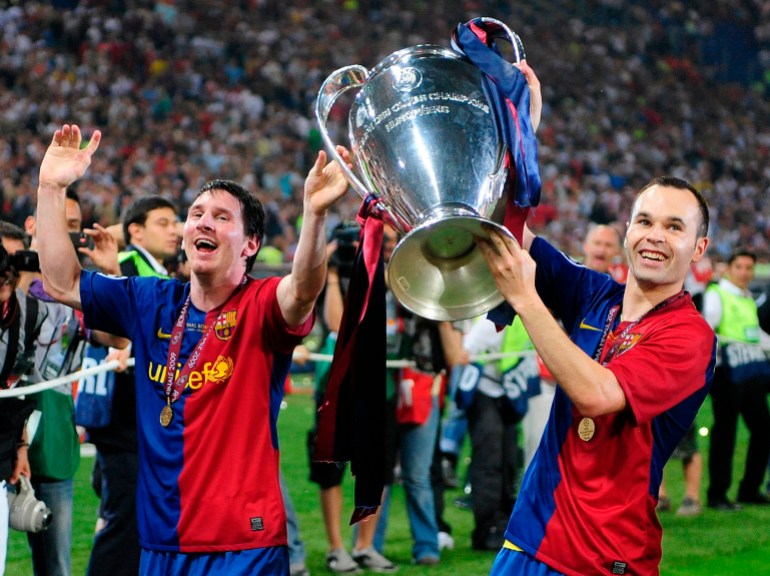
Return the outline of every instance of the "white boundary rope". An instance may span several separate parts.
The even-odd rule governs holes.
[[[25,386],[17,386],[8,390],[0,390],[0,399],[24,396],[38,393],[65,385],[89,376],[117,369],[119,365],[119,361],[115,360],[82,370],[47,381]],[[535,355],[534,351],[513,353],[499,353],[471,356],[471,361],[487,362],[494,361],[511,356],[518,356]],[[304,360],[308,362],[332,362],[333,355],[312,353],[306,355],[295,353],[294,358],[298,360]],[[416,362],[405,360],[387,360],[386,368],[397,368],[414,367]],[[130,367],[134,365],[134,358],[129,358],[126,364]]]
[[[115,360],[83,370],[82,370],[47,381],[25,386],[17,386],[9,390],[0,391],[0,398],[6,398],[24,396],[37,393],[62,386],[81,379],[85,377],[108,371],[113,370],[119,367],[119,362]],[[134,366],[134,359],[131,358],[126,362],[127,366]]]
[[[117,369],[120,363],[115,360],[48,381],[26,386],[17,386],[9,390],[0,390],[0,399],[30,395],[62,386],[89,376]],[[470,362],[491,362],[514,356],[520,357],[537,355],[534,350],[520,352],[494,353],[475,355],[470,356]],[[295,352],[294,359],[309,362],[332,362],[333,355],[315,353],[303,354]],[[404,360],[387,360],[386,368],[399,368],[412,367],[416,365],[414,361]],[[134,365],[134,358],[129,358],[126,365],[130,367]],[[770,353],[770,346],[761,346],[766,354]],[[730,340],[722,338],[723,343]]]

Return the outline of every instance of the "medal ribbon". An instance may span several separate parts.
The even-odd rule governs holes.
[[[599,363],[608,337],[612,329],[612,327],[620,309],[620,305],[615,305],[609,312],[602,333],[601,338],[597,347],[593,359]]]
[[[177,400],[181,395],[190,373],[195,366],[210,335],[213,331],[216,321],[224,307],[232,303],[237,304],[240,299],[240,290],[246,283],[247,279],[245,275],[240,284],[224,303],[215,309],[211,314],[213,318],[206,327],[203,335],[180,372],[179,377],[175,378],[177,364],[180,352],[191,301],[191,297],[189,294],[183,305],[172,331],[167,360],[167,374],[164,389],[169,405]]]
[[[603,354],[607,339],[615,319],[620,309],[620,306],[613,307],[609,312],[601,340],[594,357],[595,360],[605,366],[615,357],[623,341],[633,328],[643,321],[647,316],[664,308],[675,302],[686,295],[686,292],[683,290],[661,302],[634,321],[628,323],[621,332],[614,340],[612,345],[606,353]]]
[[[662,309],[685,296],[687,292],[683,290],[668,298],[640,316],[637,320],[628,323],[615,339],[609,349],[605,352],[607,341],[615,321],[621,308],[620,304],[616,305],[609,311],[599,344],[594,355],[594,360],[605,366],[615,357],[623,341],[633,329],[649,315]],[[596,424],[593,418],[583,417],[579,422],[576,431],[579,438],[585,442],[589,442],[594,437],[596,430]],[[573,407],[573,411],[577,414],[577,409]]]

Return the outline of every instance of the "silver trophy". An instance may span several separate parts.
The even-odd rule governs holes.
[[[333,72],[322,85],[315,109],[321,133],[331,155],[341,164],[352,186],[363,198],[375,193],[381,201],[383,219],[403,235],[388,263],[388,285],[400,302],[415,314],[434,320],[457,320],[480,316],[504,301],[473,238],[489,236],[483,225],[510,234],[501,224],[504,213],[504,186],[508,172],[504,165],[506,148],[499,136],[492,109],[483,89],[482,72],[457,51],[433,45],[419,45],[392,53],[370,71],[357,64]],[[340,158],[326,128],[329,114],[340,95],[357,88],[348,119],[349,141],[357,175]],[[493,20],[507,33],[517,62],[524,58],[520,39],[503,24]]]

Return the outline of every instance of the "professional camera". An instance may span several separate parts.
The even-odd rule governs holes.
[[[11,256],[2,245],[0,245],[0,275],[4,274],[8,268],[12,267],[18,272],[25,271],[36,272],[40,272],[39,260],[37,252],[28,250],[19,250]]]
[[[8,497],[10,516],[10,527],[17,530],[35,533],[44,530],[50,525],[52,518],[52,511],[41,501],[36,499],[35,494],[29,479],[22,475],[19,479],[17,493],[8,492]]]
[[[337,247],[330,260],[329,265],[337,267],[338,273],[341,277],[350,278],[354,264],[360,229],[357,223],[343,222],[334,229],[332,239],[337,242]]]

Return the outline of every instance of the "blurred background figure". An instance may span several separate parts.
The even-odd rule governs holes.
[[[613,267],[617,268],[618,264],[624,260],[622,253],[622,234],[615,226],[598,224],[591,227],[587,235],[583,244],[583,249],[584,257],[583,264],[590,269],[601,272],[611,273]]]
[[[727,511],[739,509],[741,505],[729,499],[728,494],[731,485],[738,416],[742,417],[750,433],[750,437],[742,479],[738,488],[737,501],[744,504],[770,505],[770,498],[761,489],[770,456],[770,414],[767,397],[767,383],[770,378],[770,367],[760,346],[760,329],[757,305],[749,288],[754,276],[756,255],[749,250],[737,249],[727,261],[727,269],[723,278],[706,289],[703,304],[703,316],[719,336],[721,361],[716,368],[714,380],[710,393],[714,419],[710,440],[708,506],[718,510]]]
[[[471,545],[474,550],[498,551],[503,544],[505,529],[515,501],[516,480],[519,466],[518,424],[526,413],[530,396],[539,394],[539,371],[533,346],[520,320],[516,320],[500,332],[491,321],[481,318],[475,322],[463,339],[463,347],[469,356],[501,353],[506,355],[498,360],[481,361],[464,369],[460,386],[466,398],[465,410],[467,415],[472,449],[470,466],[471,500],[475,526],[472,534]],[[473,386],[469,379],[475,379]]]

